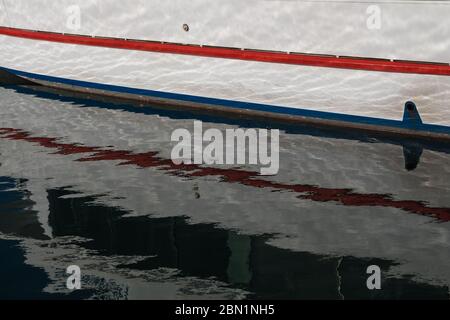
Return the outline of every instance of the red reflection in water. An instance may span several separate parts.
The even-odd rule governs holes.
[[[0,128],[0,138],[34,143],[46,148],[56,149],[55,154],[67,155],[89,153],[86,157],[79,158],[75,161],[87,162],[94,161],[121,161],[118,165],[135,165],[142,168],[154,167],[174,175],[186,177],[200,177],[213,176],[220,177],[222,182],[237,183],[257,188],[269,188],[275,190],[285,190],[299,193],[299,198],[319,202],[334,202],[347,206],[375,206],[395,208],[417,214],[433,217],[442,222],[450,222],[450,208],[428,207],[424,202],[409,200],[394,200],[390,194],[366,194],[356,193],[349,189],[341,189],[323,188],[311,185],[291,184],[279,183],[261,179],[257,172],[232,169],[223,169],[199,166],[194,164],[188,165],[176,165],[169,159],[164,159],[157,156],[158,152],[136,153],[128,151],[107,149],[99,147],[92,147],[74,144],[59,143],[57,138],[37,137],[32,137],[30,133],[18,129],[6,128]]]

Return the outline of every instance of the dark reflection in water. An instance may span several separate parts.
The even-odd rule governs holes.
[[[115,208],[93,204],[95,197],[84,197],[60,198],[77,193],[63,189],[47,190],[50,213],[50,223],[55,237],[77,236],[92,239],[80,246],[94,250],[98,255],[151,256],[136,263],[125,263],[117,267],[129,270],[150,270],[162,267],[178,269],[181,277],[188,276],[203,278],[213,278],[250,292],[247,298],[266,299],[409,299],[421,298],[434,299],[449,299],[448,288],[418,283],[408,278],[383,278],[383,291],[368,291],[366,285],[366,269],[368,265],[377,264],[386,272],[395,262],[377,259],[360,259],[352,257],[330,257],[281,249],[266,244],[271,235],[259,236],[240,235],[235,232],[218,228],[210,224],[190,224],[186,217],[159,218],[139,217],[121,217],[127,213]],[[0,269],[10,280],[1,290],[0,298],[49,298],[49,294],[40,292],[46,280],[45,274],[34,268],[23,265],[22,253],[13,241],[0,240],[0,248],[3,257],[8,256],[7,263],[2,263]],[[0,231],[28,237],[43,238],[33,217],[26,199],[26,191],[6,191],[19,182],[26,187],[26,182],[3,177],[0,194],[0,208],[2,215],[0,222]],[[55,295],[50,298],[89,298],[89,292],[81,291],[67,296]],[[17,292],[17,288],[35,288],[35,292],[24,290]]]
[[[35,134],[15,120],[0,126],[0,137],[7,147],[15,143],[52,156],[56,159],[68,156],[63,168],[55,168],[61,176],[66,167],[75,170],[74,162],[88,166],[100,162],[106,166],[114,167],[114,161],[137,170],[158,170],[144,183],[154,183],[159,174],[172,177],[192,179],[207,178],[217,182],[224,192],[233,187],[239,190],[263,190],[268,193],[285,191],[296,195],[287,203],[280,203],[277,209],[295,206],[300,201],[308,205],[298,209],[306,211],[311,207],[311,217],[305,214],[297,220],[288,215],[278,222],[281,228],[290,222],[298,225],[298,231],[307,233],[313,216],[321,210],[337,211],[336,206],[346,209],[362,208],[359,213],[363,217],[346,216],[343,225],[326,224],[308,239],[313,239],[318,249],[314,252],[284,249],[271,244],[278,234],[266,234],[255,232],[251,235],[242,234],[233,229],[213,224],[193,222],[194,214],[164,211],[164,217],[159,218],[132,213],[102,200],[102,196],[83,196],[84,190],[59,184],[41,190],[48,205],[48,221],[41,221],[42,217],[36,209],[31,190],[32,181],[18,177],[21,172],[10,163],[8,167],[13,172],[0,178],[0,273],[4,279],[0,292],[0,298],[80,299],[104,297],[128,298],[128,291],[108,283],[116,280],[116,274],[126,274],[120,280],[131,286],[157,281],[140,278],[136,274],[159,272],[163,275],[175,273],[167,278],[182,287],[185,279],[205,280],[206,286],[222,287],[225,297],[259,299],[449,299],[449,287],[417,280],[413,275],[387,276],[389,271],[404,262],[376,257],[363,258],[350,250],[356,250],[350,241],[338,249],[350,254],[332,256],[321,251],[329,243],[316,240],[325,232],[341,232],[344,236],[354,228],[360,227],[362,235],[371,221],[365,211],[376,216],[380,211],[368,211],[368,207],[383,210],[392,215],[386,221],[402,222],[413,227],[402,229],[402,225],[393,226],[394,231],[399,231],[379,246],[388,251],[391,239],[398,245],[405,235],[400,233],[417,229],[430,252],[441,244],[426,238],[433,230],[414,228],[415,223],[423,223],[428,218],[436,223],[448,223],[450,212],[445,201],[440,205],[409,196],[405,191],[399,195],[363,188],[358,191],[339,185],[340,181],[311,184],[296,180],[280,181],[261,178],[246,170],[225,170],[207,167],[194,167],[173,168],[169,159],[159,157],[157,149],[141,154],[124,149],[61,141],[61,134]],[[91,107],[175,119],[192,119],[250,127],[254,126],[272,128],[271,123],[217,117],[148,107],[142,108],[98,98],[96,102],[76,94],[60,95],[52,90],[17,87],[14,92],[49,99]],[[448,156],[450,148],[438,143],[368,135],[314,128],[285,125],[281,127],[286,133],[318,137],[322,144],[329,137],[369,144],[375,143],[399,146],[403,153],[405,170],[413,171],[420,167],[420,161],[425,149]],[[72,251],[79,252],[85,266],[99,272],[89,276],[93,286],[76,292],[47,289],[53,282],[64,283],[64,268],[75,259]],[[379,265],[383,271],[382,290],[369,291],[365,285],[368,277],[366,270],[368,265]],[[360,169],[352,167],[359,156],[354,156],[348,164],[342,164],[343,177]],[[107,270],[98,267],[98,260],[106,265],[117,256],[122,257],[118,263]],[[158,201],[171,201],[170,189],[162,191]],[[212,220],[226,217],[228,206],[218,203],[222,215],[215,216]],[[56,179],[59,175],[51,173],[46,176],[35,175],[37,180]],[[331,167],[320,170],[340,176],[339,168]],[[81,174],[81,178],[103,177],[102,169],[92,169],[101,171],[98,175]],[[53,263],[61,274],[52,274],[49,268]],[[69,245],[59,246],[58,239],[69,239]],[[375,177],[367,177],[374,180],[372,187],[384,183]],[[201,198],[198,186],[193,189],[195,199]],[[113,183],[124,177],[109,176],[105,176]],[[410,187],[408,177],[402,179],[406,191]],[[146,289],[138,293],[138,298],[147,298]],[[58,256],[45,255],[54,250],[60,251]],[[181,291],[197,286],[189,282]],[[20,155],[10,154],[13,159],[23,160]],[[145,191],[139,188],[124,195]],[[125,187],[134,186],[130,176],[130,182]],[[209,298],[206,288],[202,296]],[[96,181],[82,181],[88,185]],[[293,155],[292,164],[298,160]],[[422,259],[412,261],[422,264]],[[416,248],[419,256],[422,248]],[[446,161],[440,158],[431,161]],[[385,176],[396,173],[386,172]],[[185,297],[193,295],[189,291]]]
[[[0,221],[0,231],[9,234],[16,234],[25,235],[37,239],[48,239],[48,237],[43,234],[43,230],[40,225],[35,223],[36,217],[35,212],[31,211],[33,203],[27,196],[28,195],[26,191],[20,192],[15,191],[14,188],[22,188],[20,187],[26,183],[22,180],[16,180],[6,177],[0,177],[0,209],[1,214]]]
[[[42,269],[26,264],[23,250],[19,248],[20,242],[18,241],[0,240],[0,255],[2,259],[0,267],[1,283],[0,300],[27,300],[31,299],[48,300],[73,300],[88,299],[93,295],[93,290],[82,290],[70,292],[63,294],[45,292],[44,289],[50,281],[49,277]]]

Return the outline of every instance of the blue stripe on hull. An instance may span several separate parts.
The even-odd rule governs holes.
[[[450,135],[450,127],[437,125],[410,122],[405,120],[401,121],[352,115],[302,109],[285,107],[263,104],[212,98],[190,95],[127,87],[75,80],[32,73],[6,68],[0,67],[0,69],[18,76],[32,79],[55,83],[118,93],[152,97],[156,98],[187,102],[239,109],[243,109],[274,113],[282,115],[293,116],[351,123],[362,125],[379,126],[411,130],[421,132],[429,132]]]

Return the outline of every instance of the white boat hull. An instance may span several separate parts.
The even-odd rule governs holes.
[[[367,25],[369,3],[357,4],[339,3],[333,4],[278,1],[227,1],[218,8],[205,1],[135,1],[124,4],[114,1],[5,1],[1,23],[8,27],[63,33],[74,33],[68,22],[74,4],[80,7],[80,29],[75,31],[81,35],[185,43],[189,44],[290,52],[311,52],[322,54],[449,62],[450,25],[446,18],[450,12],[450,6],[443,4],[379,4],[383,18],[380,30],[371,30]],[[290,109],[310,110],[391,120],[402,120],[405,101],[413,100],[419,107],[424,123],[450,126],[450,109],[446,107],[450,98],[450,76],[390,73],[326,68],[255,61],[247,61],[154,52],[148,52],[24,39],[2,35],[0,39],[0,59],[2,67],[36,75],[167,93],[181,94],[196,97],[266,105]],[[182,29],[183,24],[189,25],[189,33]]]

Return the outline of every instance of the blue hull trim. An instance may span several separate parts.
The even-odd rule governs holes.
[[[450,136],[450,127],[438,125],[425,124],[420,121],[411,121],[406,115],[408,111],[405,105],[405,115],[402,121],[335,113],[285,107],[263,104],[204,97],[183,94],[173,93],[111,85],[75,80],[32,73],[6,68],[0,67],[1,70],[21,77],[49,82],[98,90],[142,96],[201,104],[238,109],[242,109],[273,113],[281,115],[302,117],[323,120],[342,122],[380,127],[389,127],[395,129],[399,129],[448,135]],[[414,110],[419,118],[417,110]]]

